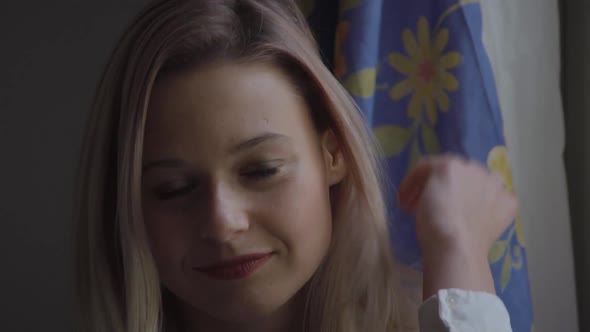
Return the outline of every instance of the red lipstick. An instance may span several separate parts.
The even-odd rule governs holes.
[[[240,256],[235,258],[210,265],[201,267],[196,267],[195,270],[204,274],[214,279],[221,280],[230,280],[241,279],[253,274],[256,270],[264,265],[272,256],[272,254],[256,254]]]

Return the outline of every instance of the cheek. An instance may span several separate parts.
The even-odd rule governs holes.
[[[191,242],[190,237],[191,231],[186,229],[185,224],[179,218],[169,214],[166,211],[153,208],[144,209],[144,217],[146,230],[150,243],[151,250],[159,270],[171,270],[167,267],[176,266],[182,262],[183,255],[187,250]]]
[[[282,194],[273,195],[272,204],[266,203],[274,217],[266,219],[276,221],[271,225],[266,225],[270,230],[285,246],[292,264],[305,264],[318,265],[325,255],[331,241],[332,223],[329,189],[321,172],[315,169],[303,169],[293,178],[288,190],[284,190]]]

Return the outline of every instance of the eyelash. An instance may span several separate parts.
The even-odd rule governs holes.
[[[191,184],[172,190],[160,190],[156,192],[156,195],[159,200],[168,200],[189,194],[196,188],[196,184],[192,183]],[[262,181],[270,178],[274,176],[279,173],[279,167],[272,167],[268,168],[264,168],[252,171],[244,172],[239,175],[241,175],[256,181]]]
[[[271,177],[275,175],[279,172],[279,167],[271,167],[267,168],[262,168],[257,170],[245,172],[242,173],[242,176],[245,176],[250,178],[259,179],[263,179]]]
[[[160,190],[156,192],[156,195],[159,200],[169,200],[189,193],[197,186],[195,184],[191,184],[172,190]]]

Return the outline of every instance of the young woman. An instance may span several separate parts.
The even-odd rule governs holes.
[[[396,271],[388,235],[379,156],[364,120],[349,96],[322,63],[311,34],[295,5],[287,0],[165,0],[149,5],[127,30],[115,50],[101,82],[90,118],[81,160],[77,236],[77,273],[81,329],[85,331],[124,332],[191,331],[273,331],[370,332],[398,331]],[[419,311],[422,331],[510,331],[509,319],[502,303],[496,296],[487,261],[487,250],[515,216],[516,199],[502,187],[502,181],[477,164],[452,155],[423,160],[408,177],[399,190],[400,206],[417,214],[417,229],[424,256],[424,304]]]

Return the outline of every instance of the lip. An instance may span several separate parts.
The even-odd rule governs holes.
[[[218,280],[234,280],[246,278],[252,274],[266,263],[272,257],[272,253],[259,253],[257,254],[253,254],[240,256],[227,260],[222,261],[206,266],[195,267],[194,270],[204,274],[211,278]]]

